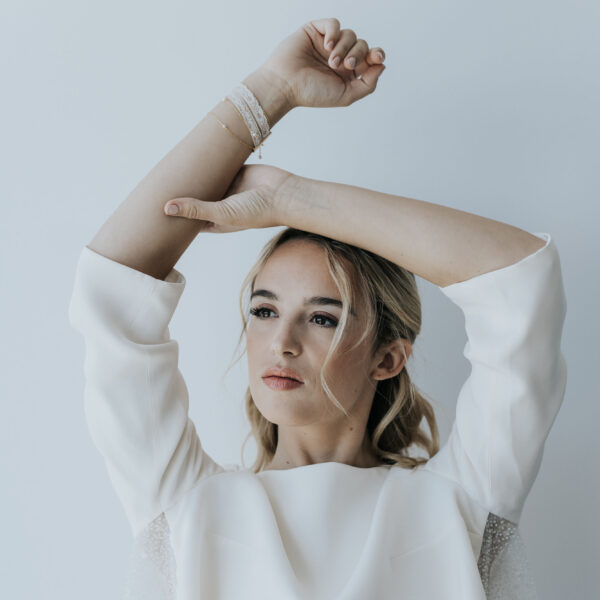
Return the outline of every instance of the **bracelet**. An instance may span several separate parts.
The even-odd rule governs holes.
[[[228,128],[226,124],[221,121],[211,110],[208,114],[212,115],[220,124],[221,124],[222,128],[226,129],[231,135],[237,139],[246,146],[253,152],[255,151],[257,147],[254,147],[248,144],[238,136],[230,129]],[[262,159],[261,147],[264,142],[264,140],[258,145],[259,153],[259,158]]]
[[[261,131],[262,138],[266,138],[269,134],[270,130],[266,115],[255,96],[248,87],[241,83],[235,89],[241,96],[246,103],[250,108]]]
[[[250,109],[242,98],[238,95],[234,92],[224,98],[223,100],[228,100],[233,104],[240,114],[245,122],[249,130],[255,146],[259,145],[261,141],[262,135],[261,131],[255,118]]]
[[[226,129],[230,134],[241,142],[249,148],[250,148],[253,153],[255,149],[255,148],[247,143],[229,129],[226,124],[221,121],[211,110],[208,114],[212,115],[220,124],[221,124],[222,128]]]
[[[222,100],[229,100],[247,125],[255,147],[259,147],[259,158],[262,158],[261,147],[271,133],[267,118],[260,104],[250,89],[241,82]]]

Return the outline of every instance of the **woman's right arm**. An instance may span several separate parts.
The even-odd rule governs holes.
[[[164,214],[163,206],[169,199],[180,196],[189,196],[211,201],[220,200],[251,152],[249,148],[224,129],[213,116],[207,114],[140,182],[102,226],[87,247],[108,258],[159,279],[164,279],[196,236],[205,227],[205,222],[182,219],[170,219]],[[286,92],[286,83],[273,72],[261,67],[246,77],[243,82],[254,94],[265,112],[271,128],[293,107]],[[253,145],[249,130],[241,116],[229,101],[221,101],[212,110],[233,132],[251,146]]]
[[[205,452],[188,413],[190,396],[178,365],[179,348],[168,327],[185,285],[185,277],[172,267],[204,225],[201,221],[170,218],[163,213],[164,204],[173,198],[190,196],[216,202],[224,195],[249,153],[249,149],[208,114],[177,146],[170,151],[138,185],[80,254],[69,312],[70,324],[85,337],[85,414],[94,443],[104,457],[111,480],[123,504],[135,535],[200,480],[224,469]],[[372,92],[383,67],[360,63],[368,50],[364,41],[356,42],[355,34],[339,30],[337,19],[327,19],[308,23],[282,42],[268,62],[243,80],[259,101],[272,127],[292,106],[341,106]],[[338,39],[333,52],[355,55],[365,76],[359,80],[340,67],[328,73],[323,68],[324,54],[332,60],[331,53],[323,51],[323,42]],[[220,102],[213,112],[250,145],[252,140],[244,120],[228,102]]]
[[[250,148],[225,130],[213,116],[207,114],[142,180],[103,225],[87,247],[101,255],[159,279],[164,279],[197,234],[206,227],[205,221],[168,218],[162,208],[170,200],[177,197],[190,197],[208,201],[220,201],[250,153]],[[318,107],[347,106],[372,93],[383,70],[383,49],[376,47],[372,48],[351,29],[341,29],[339,19],[327,18],[309,21],[282,41],[262,65],[243,80],[263,108],[271,129],[293,106]],[[222,100],[212,111],[240,138],[252,146],[252,138],[244,120],[233,105]]]

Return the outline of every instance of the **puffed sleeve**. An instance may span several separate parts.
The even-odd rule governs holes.
[[[161,280],[109,259],[84,246],[79,257],[68,313],[70,325],[83,336],[85,344],[84,377],[84,413],[93,442],[104,458],[111,482],[124,508],[134,535],[203,478],[225,470],[204,451],[188,413],[189,399],[187,387],[178,366],[178,342],[170,338],[168,326],[185,286],[185,277],[175,269]]]
[[[458,394],[455,419],[448,440],[437,454],[424,465],[424,469],[438,473],[455,481],[476,501],[491,512],[515,523],[519,522],[525,501],[540,468],[545,442],[564,398],[567,375],[566,361],[561,351],[561,336],[567,308],[559,254],[549,233],[535,233],[547,242],[543,247],[513,264],[439,289],[463,311],[467,338],[464,354],[471,364],[471,372]]]

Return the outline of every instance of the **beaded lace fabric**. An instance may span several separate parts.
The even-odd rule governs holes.
[[[525,546],[520,536],[517,524],[489,512],[484,532],[480,554],[478,561],[478,567],[487,600],[538,600],[536,589],[527,556]]]
[[[129,566],[127,578],[122,589],[120,600],[177,600],[176,563],[170,537],[170,529],[164,511],[152,521],[134,538],[129,557]],[[226,470],[238,471],[243,469],[239,464],[230,463],[223,465]]]
[[[239,91],[239,86],[236,86],[232,92],[226,96],[238,110],[243,118],[248,128],[254,144],[256,147],[263,141],[263,137],[261,129],[256,117],[250,107],[246,103]]]
[[[487,600],[539,600],[527,558],[525,547],[520,537],[518,527],[510,521],[489,513],[483,537],[478,566]],[[130,556],[129,574],[120,600],[177,600],[175,559],[170,541],[170,530],[165,516],[162,512],[134,540]]]
[[[241,95],[243,99],[250,108],[260,129],[260,131],[262,138],[266,138],[270,132],[270,128],[265,114],[260,104],[252,92],[241,82],[235,89],[236,92]]]
[[[134,540],[130,554],[130,559],[128,577],[121,596],[121,600],[176,600],[176,578],[175,559],[170,541],[170,530],[165,516],[163,512],[153,520]]]

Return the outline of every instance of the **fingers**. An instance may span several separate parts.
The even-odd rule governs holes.
[[[385,59],[385,52],[379,47],[372,47],[369,51],[366,57],[367,62],[370,64],[382,64]]]
[[[363,39],[357,39],[356,33],[350,29],[341,29],[340,21],[336,18],[316,19],[309,22],[324,38],[324,49],[331,52],[328,61],[331,68],[335,69],[343,66],[348,70],[358,69],[358,74],[365,72],[369,65],[381,65],[385,59],[385,53],[382,48],[378,47],[369,48],[367,42]]]
[[[382,64],[385,59],[385,53],[381,48],[377,47],[369,49],[366,41],[359,38],[346,55],[343,61],[343,65],[350,70],[356,70],[357,74],[361,74],[371,65],[377,65]]]
[[[258,188],[238,193],[219,201],[205,201],[190,197],[179,197],[168,201],[164,206],[165,215],[172,216],[168,208],[174,205],[178,207],[178,211],[174,216],[189,219],[209,222],[207,226],[209,232],[231,232],[251,228],[260,228],[272,226],[274,212],[270,195],[266,189]]]
[[[357,40],[355,32],[349,29],[345,29],[340,32],[339,40],[337,40],[328,60],[330,66],[335,69],[341,66],[344,59],[349,51],[355,44]]]
[[[180,217],[191,220],[195,220],[203,222],[202,232],[207,233],[227,233],[237,231],[241,229],[223,222],[222,211],[219,206],[220,202],[202,201],[198,199],[189,197],[180,197],[172,200],[165,204],[164,209],[164,215]],[[170,210],[177,206],[177,212],[171,212]]]
[[[343,66],[347,69],[352,70],[360,66],[365,67],[372,65],[382,64],[385,59],[385,52],[379,47],[370,48],[364,39],[357,39],[355,33],[351,30],[342,30],[340,36],[329,57],[329,65],[334,69]]]
[[[320,34],[324,35],[324,47],[327,51],[333,49],[336,41],[339,37],[341,24],[339,20],[335,18],[326,18],[311,21],[310,23],[315,27]]]
[[[358,79],[361,79],[370,68],[372,66],[382,66],[385,59],[385,52],[379,47],[375,47],[368,50],[363,61],[357,64],[358,65],[354,68],[354,72]]]
[[[368,46],[365,40],[358,39],[350,49],[344,58],[344,65],[347,69],[351,70],[356,68],[356,66],[360,64],[368,53]]]
[[[212,208],[211,203],[188,197],[180,197],[175,199],[177,201],[169,201],[164,207],[164,213],[169,216],[175,216],[191,219],[204,220],[208,219],[208,213],[210,213]]]
[[[358,77],[348,82],[348,85],[346,103],[348,105],[372,93],[376,88],[378,80],[380,76],[386,68],[385,65],[379,64],[377,65],[371,65]]]

